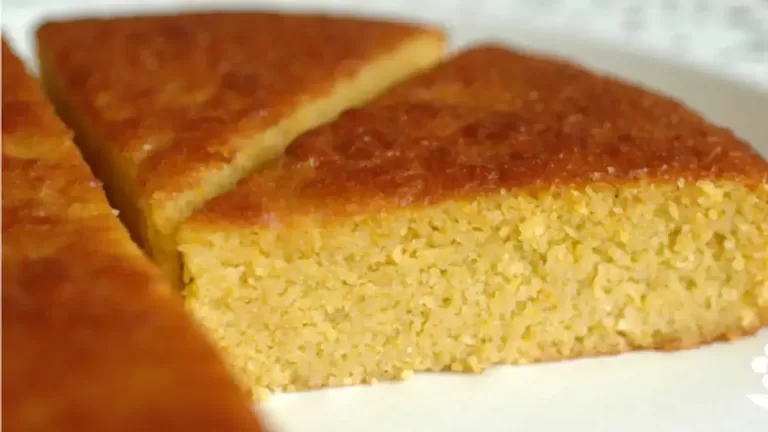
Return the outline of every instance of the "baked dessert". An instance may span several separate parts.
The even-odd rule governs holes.
[[[98,177],[105,182],[106,192],[132,234],[175,281],[181,282],[175,240],[176,225],[207,200],[231,188],[235,182],[270,158],[277,156],[293,138],[308,129],[329,120],[345,109],[362,103],[393,84],[437,62],[443,54],[444,35],[438,30],[400,23],[327,16],[237,12],[79,20],[46,23],[37,31],[42,81],[65,121],[75,129],[78,144]]]
[[[113,213],[99,182],[94,177],[71,140],[71,134],[55,115],[40,88],[4,41],[2,51],[2,394],[3,429],[10,431],[222,431],[255,432],[261,430],[246,396],[197,325],[188,318],[178,297],[166,284],[161,274],[136,246]]]
[[[517,364],[612,354],[644,349],[682,349],[750,334],[768,321],[768,163],[747,144],[677,102],[613,78],[599,75],[566,62],[486,44],[468,51],[390,91],[365,108],[345,112],[337,121],[304,134],[284,154],[196,212],[179,230],[188,306],[213,336],[247,385],[275,390],[306,389],[404,377],[415,371],[481,371],[492,364]]]

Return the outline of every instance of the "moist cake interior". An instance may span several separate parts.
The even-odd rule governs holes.
[[[617,353],[640,348],[678,349],[753,332],[768,319],[766,279],[768,240],[768,187],[755,189],[731,181],[682,181],[678,184],[632,185],[595,184],[576,188],[556,188],[535,192],[518,191],[385,214],[358,216],[339,221],[300,221],[278,228],[192,226],[183,232],[181,246],[190,282],[185,293],[192,311],[217,340],[248,385],[276,390],[304,389],[400,378],[414,370],[479,371],[496,363],[521,363]]]

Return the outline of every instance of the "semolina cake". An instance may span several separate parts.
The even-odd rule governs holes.
[[[238,180],[264,162],[280,154],[291,140],[306,130],[332,119],[342,110],[363,103],[394,84],[436,63],[443,55],[444,36],[440,30],[402,23],[320,15],[202,12],[177,15],[82,19],[47,23],[37,31],[42,81],[65,121],[75,130],[76,140],[97,176],[104,181],[108,196],[136,240],[143,245],[175,282],[181,282],[175,239],[176,226],[205,201],[231,188]]]
[[[243,381],[254,388],[288,391],[402,378],[414,371],[480,371],[494,364],[521,364],[650,349],[683,349],[751,334],[768,321],[768,164],[749,145],[675,101],[614,78],[602,76],[567,62],[487,44],[467,51],[389,91],[367,107],[346,112],[334,122],[303,134],[278,158],[196,212],[178,229],[188,307],[216,340]]]
[[[160,271],[144,256],[114,214],[102,189],[71,140],[71,134],[55,115],[37,83],[7,45],[2,43],[2,427],[9,432],[196,431],[260,432],[261,428],[251,409],[251,401],[230,375],[229,369],[195,323],[187,316],[182,303],[164,280]]]

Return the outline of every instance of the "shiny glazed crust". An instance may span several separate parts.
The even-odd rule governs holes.
[[[337,17],[240,12],[84,20],[48,23],[39,28],[38,37],[43,57],[68,93],[72,106],[102,135],[102,140],[115,148],[139,179],[141,191],[152,200],[162,201],[172,199],[175,194],[199,186],[205,174],[232,163],[251,133],[271,127],[302,104],[358,71],[361,64],[388,52],[403,41],[421,36],[444,39],[439,31],[403,24]],[[172,57],[173,65],[158,66]]]
[[[288,148],[285,156],[240,183],[236,190],[211,201],[191,219],[187,226],[214,225],[277,225],[296,217],[334,217],[344,214],[384,211],[391,208],[434,204],[445,200],[513,189],[547,188],[560,184],[650,182],[710,179],[730,179],[755,184],[768,180],[768,162],[728,130],[716,127],[680,103],[609,77],[599,76],[567,62],[535,56],[496,46],[482,46],[468,51],[388,92],[368,107],[346,113],[338,121],[305,134]]]
[[[2,59],[2,194],[2,348],[3,352],[2,397],[3,426],[10,431],[261,431],[245,397],[209,343],[184,312],[183,307],[156,270],[132,242],[107,203],[103,191],[71,141],[71,134],[54,114],[38,85],[4,41]]]

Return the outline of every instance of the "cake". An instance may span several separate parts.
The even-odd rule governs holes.
[[[320,15],[233,12],[227,13],[198,12],[178,15],[83,19],[45,23],[37,32],[42,82],[64,120],[75,130],[77,142],[98,177],[104,181],[107,194],[133,236],[180,287],[180,268],[175,242],[175,227],[204,202],[230,188],[241,178],[283,151],[290,141],[304,131],[332,119],[342,110],[361,104],[396,83],[436,63],[442,57],[444,37],[440,30],[403,23]]]
[[[211,431],[254,432],[262,430],[250,407],[251,400],[231,377],[228,368],[198,326],[187,316],[178,296],[164,280],[163,275],[138,248],[113,213],[104,192],[71,140],[72,135],[55,115],[36,82],[4,41],[2,49],[2,363],[2,422],[4,430],[34,432],[95,431]]]
[[[235,189],[208,202],[181,225],[178,236],[188,308],[209,331],[246,385],[276,391],[291,391],[404,378],[418,371],[479,372],[494,364],[518,364],[617,354],[633,350],[678,350],[749,335],[768,322],[768,164],[754,149],[724,128],[712,124],[681,103],[628,82],[595,73],[565,61],[489,44],[470,49],[389,91],[364,108],[347,111],[334,122],[307,132],[290,145],[284,155],[239,182]]]

